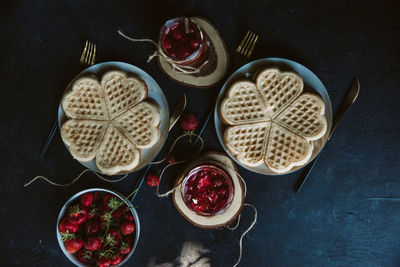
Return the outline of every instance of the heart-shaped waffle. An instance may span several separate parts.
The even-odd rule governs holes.
[[[101,82],[102,90],[103,88],[108,111],[111,119],[112,119],[127,111],[133,106],[137,104],[147,97],[147,87],[146,83],[142,80],[135,77],[128,77],[124,72],[118,71],[112,71],[107,73],[102,77]]]
[[[224,141],[228,150],[243,164],[254,167],[264,163],[271,170],[278,173],[282,173],[288,171],[295,166],[301,166],[308,162],[312,154],[313,146],[312,142],[322,137],[326,132],[327,126],[326,119],[324,115],[325,109],[324,103],[320,97],[311,93],[303,93],[303,79],[294,72],[281,72],[275,68],[268,68],[259,72],[255,84],[250,81],[237,81],[228,90],[226,97],[222,102],[219,112],[221,117],[228,125],[232,125],[225,130]]]
[[[68,117],[75,118],[85,119],[100,120],[108,120],[108,114],[104,97],[104,95],[98,80],[91,77],[82,77],[73,83],[72,90],[65,94],[62,100],[62,106],[64,111]]]
[[[123,71],[111,71],[104,74],[100,83],[94,77],[83,77],[75,81],[72,86],[72,90],[66,93],[62,101],[62,106],[68,118],[61,128],[61,136],[73,157],[78,160],[86,162],[94,160],[98,168],[102,173],[110,175],[132,171],[138,166],[141,156],[141,149],[152,147],[160,138],[160,108],[156,103],[143,101],[147,94],[147,84],[137,77],[128,77]]]

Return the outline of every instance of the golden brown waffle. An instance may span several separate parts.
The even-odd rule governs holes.
[[[128,77],[124,72],[120,71],[112,71],[107,73],[102,77],[101,82],[102,90],[103,88],[108,111],[111,119],[125,112],[133,106],[137,104],[147,97],[147,87],[146,83],[142,80],[138,78],[134,77]]]
[[[281,72],[275,68],[268,68],[259,72],[255,84],[250,81],[239,81],[233,84],[228,90],[226,98],[222,102],[219,112],[222,120],[234,127],[229,127],[225,130],[224,141],[227,148],[236,157],[238,161],[248,166],[258,166],[263,163],[271,170],[278,173],[289,171],[292,167],[303,165],[309,161],[313,148],[313,141],[322,137],[326,132],[327,126],[326,119],[324,115],[325,109],[324,103],[320,97],[310,93],[303,93],[303,79],[293,72]]]
[[[61,129],[61,135],[63,140],[68,146],[71,153],[75,159],[85,162],[92,160],[96,155],[97,150],[100,144],[109,123],[106,121],[84,120],[71,119],[64,123]]]
[[[140,161],[140,150],[137,149],[114,125],[110,124],[103,139],[96,155],[96,164],[102,173],[110,175],[116,174],[133,170],[137,166]]]
[[[263,99],[265,104],[267,113],[272,117],[273,117],[286,107],[289,104],[302,92],[303,88],[303,81],[301,77],[294,73],[290,72],[281,72],[277,69],[273,68],[269,68],[261,71],[258,75],[256,79],[256,85]]]
[[[68,117],[75,118],[85,119],[100,120],[108,120],[108,115],[105,102],[103,93],[101,89],[100,83],[95,79],[91,77],[84,77],[75,81],[72,87],[72,90],[65,94],[62,100],[62,106],[64,111]]]
[[[139,165],[141,154],[141,149],[148,148],[154,145],[160,139],[160,107],[155,103],[151,103],[143,100],[147,95],[147,85],[141,79],[134,77],[128,77],[123,71],[111,71],[104,74],[100,83],[92,77],[84,77],[77,80],[73,85],[71,91],[66,93],[62,101],[62,105],[68,119],[61,128],[61,134],[73,157],[81,161],[87,162],[94,159],[97,166],[102,173],[112,175],[134,170]]]
[[[160,121],[160,110],[158,106],[152,103],[146,102],[142,102],[132,108],[128,111],[123,114],[112,121],[112,123],[116,125],[127,138],[139,148],[147,148],[153,146],[160,137],[160,132],[158,128]]]
[[[258,92],[255,84],[249,81],[238,81],[232,84],[228,93],[228,97],[224,99],[221,105],[220,111],[222,119],[228,124],[234,125],[238,125],[244,123],[257,122],[261,121],[270,120],[265,108],[263,101]]]

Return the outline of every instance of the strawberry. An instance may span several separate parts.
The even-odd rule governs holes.
[[[78,225],[79,225],[85,222],[87,218],[87,216],[86,211],[82,210],[79,206],[80,205],[74,205],[69,208],[68,220],[73,224]]]
[[[122,242],[120,248],[120,253],[123,254],[128,254],[130,253],[132,248],[130,244],[127,242]]]
[[[127,208],[125,205],[119,207],[111,214],[114,220],[116,221],[120,221],[122,219],[125,212]]]
[[[84,248],[87,250],[93,251],[97,251],[102,245],[102,241],[100,237],[94,236],[89,236],[85,242],[84,244]]]
[[[66,233],[66,232],[70,233],[74,233],[78,231],[79,227],[80,226],[70,223],[70,221],[65,217],[59,222],[58,229],[60,233]]]
[[[147,175],[147,184],[152,187],[157,186],[159,183],[160,177],[154,174],[151,173]]]
[[[123,256],[120,254],[118,254],[114,256],[111,262],[111,264],[115,266],[121,263],[123,259]]]
[[[87,221],[84,227],[85,227],[85,231],[87,235],[89,235],[96,234],[100,229],[100,223],[96,220],[90,220],[92,221]]]
[[[119,207],[121,202],[115,195],[111,194],[106,194],[103,198],[103,203],[106,210],[110,210],[118,208],[118,205]]]
[[[193,133],[194,131],[197,127],[198,123],[196,117],[191,113],[186,113],[183,117],[180,124],[181,128],[184,132]]]
[[[132,213],[131,212],[127,212],[124,217],[126,221],[134,221],[134,217]]]
[[[66,234],[63,234],[61,240],[64,241],[64,245],[67,251],[72,254],[76,253],[77,251],[81,249],[84,243],[82,239],[78,237],[77,238],[75,234],[64,233]]]
[[[111,222],[113,219],[112,215],[110,211],[102,211],[99,215],[100,220],[104,222]]]
[[[132,235],[126,235],[128,236],[124,236],[124,241],[130,245],[132,246],[134,243],[135,237]]]
[[[96,206],[93,206],[93,205],[88,209],[87,214],[87,219],[91,220],[92,219],[98,214]]]
[[[77,254],[76,258],[81,262],[83,263],[87,263],[92,260],[93,256],[93,252],[88,250],[82,249],[80,249]]]
[[[97,263],[98,267],[107,267],[111,265],[111,259],[108,259],[104,257],[99,257],[99,260],[98,258]]]
[[[91,193],[90,192],[83,194],[80,198],[80,202],[83,206],[87,207],[91,206],[92,203],[94,199],[94,195]]]
[[[106,245],[115,246],[119,246],[121,238],[121,236],[117,228],[113,227],[107,231],[105,238],[105,243]]]
[[[133,222],[127,221],[125,222],[123,222],[120,226],[120,230],[123,235],[128,235],[134,232],[135,230],[135,224]]]

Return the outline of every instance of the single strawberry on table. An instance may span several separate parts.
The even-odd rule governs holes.
[[[158,185],[159,183],[160,177],[154,174],[151,173],[147,175],[147,181],[146,181],[149,186],[154,187]]]

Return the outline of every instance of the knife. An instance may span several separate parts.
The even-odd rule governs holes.
[[[327,141],[330,139],[338,123],[348,109],[355,101],[358,96],[360,90],[360,86],[359,82],[357,78],[355,78],[345,97],[339,106],[338,110],[334,118],[329,135]],[[310,173],[318,159],[321,153],[319,153],[310,164],[308,164],[302,173],[296,185],[295,190],[296,193],[300,192],[300,191],[308,178]]]
[[[172,131],[171,130],[185,110],[187,101],[186,96],[184,92],[182,92],[176,105],[174,108],[169,120],[169,125],[168,132]],[[135,192],[132,196],[131,201],[132,202],[136,196],[137,193],[142,185],[145,178],[147,174],[151,167],[151,164],[148,164],[148,165],[143,172],[140,177],[137,181],[134,188],[135,188]]]

